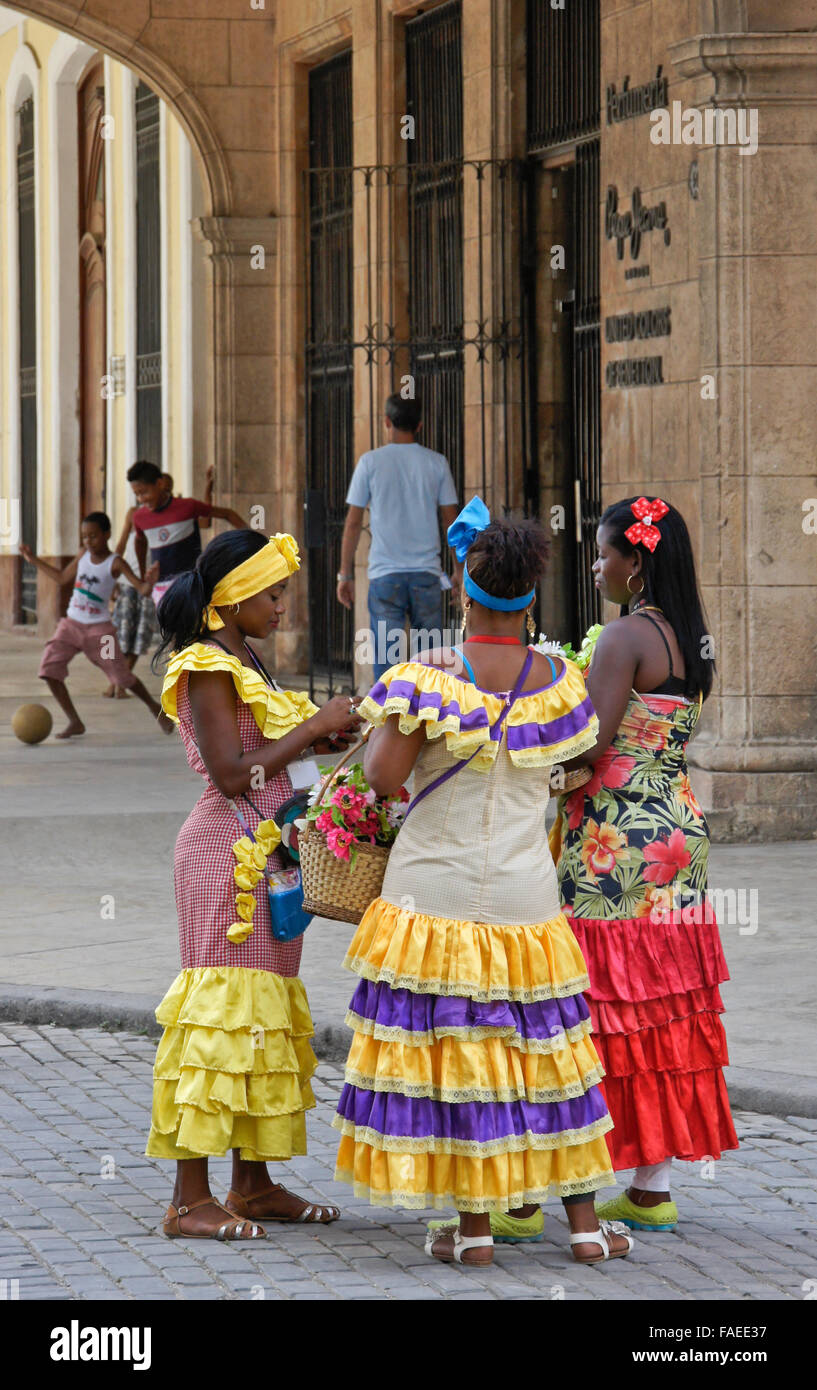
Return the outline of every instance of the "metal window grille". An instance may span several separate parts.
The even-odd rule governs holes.
[[[137,85],[135,99],[136,173],[136,430],[138,456],[161,466],[162,450],[161,271],[161,238],[159,158],[160,108],[158,97],[141,80]]]
[[[528,147],[530,151],[542,150],[598,131],[600,119],[600,0],[568,0],[563,9],[554,9],[549,0],[527,0],[527,109]]]
[[[600,0],[572,0],[562,9],[552,9],[549,0],[527,0],[527,147],[533,175],[541,157],[558,145],[576,143],[572,183],[573,192],[572,243],[567,252],[573,279],[573,293],[566,307],[570,317],[571,364],[570,445],[573,461],[576,546],[574,550],[572,584],[580,636],[600,615],[600,600],[592,581],[591,568],[597,524],[601,511],[600,226],[599,181],[600,153]]]
[[[353,415],[353,328],[351,52],[346,51],[311,71],[309,81],[310,167],[306,175],[308,205],[306,218],[308,273],[308,297],[305,363],[306,377],[307,513],[313,523],[319,510],[324,523],[309,550],[309,605],[310,679],[313,684],[317,671],[327,678],[331,695],[337,680],[348,684],[352,670],[352,614],[337,603],[335,576],[340,567],[340,546],[345,514],[345,497],[354,464]]]
[[[35,142],[33,98],[21,103],[17,113],[17,215],[19,278],[19,381],[20,415],[21,515],[21,539],[33,548],[37,545],[37,390],[36,361],[37,351],[36,328]],[[19,618],[26,623],[35,623],[37,615],[37,570],[24,560],[21,565],[20,606]]]

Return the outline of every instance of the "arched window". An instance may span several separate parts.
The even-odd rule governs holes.
[[[160,190],[160,106],[158,97],[141,80],[137,85],[135,99],[136,163],[136,403],[136,432],[137,456],[162,466],[162,364],[161,341],[161,247]]]
[[[21,502],[21,539],[36,550],[38,503],[37,479],[37,339],[34,100],[28,96],[17,108],[17,145],[16,152],[19,289],[19,415]],[[22,562],[19,617],[23,623],[35,623],[37,616],[37,571],[33,565]]]

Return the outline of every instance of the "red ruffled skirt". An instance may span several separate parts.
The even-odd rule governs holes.
[[[567,913],[588,967],[592,987],[585,995],[591,1009],[593,1039],[606,1071],[603,1087],[615,1128],[606,1136],[615,1170],[655,1164],[671,1157],[687,1160],[719,1157],[723,1151],[738,1147],[722,1071],[728,1060],[719,984],[729,977],[712,908],[701,914],[673,913],[665,922],[641,918],[604,920],[574,917]]]

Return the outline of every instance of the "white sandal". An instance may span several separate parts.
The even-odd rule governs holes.
[[[604,1262],[610,1259],[627,1257],[633,1248],[635,1242],[623,1222],[602,1220],[598,1229],[594,1232],[582,1232],[569,1235],[571,1247],[586,1243],[597,1244],[601,1249],[602,1255],[590,1257],[573,1257],[576,1263],[591,1264]],[[611,1250],[607,1235],[623,1235],[627,1241],[627,1248],[623,1250]]]
[[[453,1262],[472,1266],[478,1264],[482,1267],[483,1262],[469,1261],[464,1261],[461,1254],[468,1249],[487,1247],[493,1248],[494,1241],[492,1236],[475,1237],[463,1237],[457,1227],[437,1229],[429,1233],[425,1242],[425,1253],[441,1262]],[[453,1234],[453,1255],[449,1256],[434,1253],[433,1246],[438,1239],[449,1234]],[[487,1266],[488,1262],[483,1263]]]

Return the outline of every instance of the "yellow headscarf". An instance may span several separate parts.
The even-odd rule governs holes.
[[[288,533],[279,533],[269,539],[266,545],[223,577],[214,588],[210,602],[204,610],[203,619],[206,627],[211,631],[223,628],[224,623],[216,611],[216,607],[236,604],[281,581],[300,568],[298,544]]]

